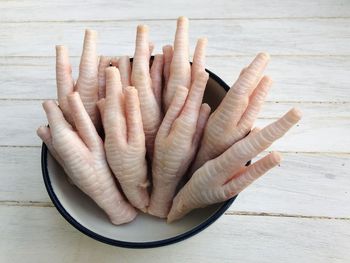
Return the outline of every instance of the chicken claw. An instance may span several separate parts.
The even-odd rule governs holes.
[[[105,132],[105,147],[108,163],[119,182],[124,193],[131,204],[137,208],[145,212],[149,202],[149,197],[147,189],[149,183],[147,179],[147,171],[145,137],[143,129],[140,105],[137,90],[133,87],[126,87],[123,92],[120,76],[118,69],[114,67],[110,67],[106,69],[106,96],[105,100],[100,101],[99,104],[105,104],[99,109],[103,108],[101,113]]]
[[[45,142],[51,142],[51,144],[47,145],[50,150],[53,146],[54,151],[67,174],[74,184],[95,201],[108,215],[112,223],[117,225],[129,222],[136,217],[137,213],[133,207],[128,203],[124,199],[117,187],[113,176],[108,166],[106,159],[102,141],[97,132],[88,114],[85,109],[78,93],[76,92],[67,97],[67,102],[71,110],[71,115],[75,125],[76,130],[66,121],[60,109],[54,101],[44,101],[43,106],[47,116],[50,128],[45,129],[39,128],[37,132],[40,137],[46,136]]]
[[[60,107],[66,119],[70,124],[74,124],[71,111],[69,107],[67,96],[74,91],[80,92],[79,93],[84,106],[96,128],[100,130],[101,123],[96,104],[98,100],[99,96],[98,64],[96,48],[97,32],[93,30],[86,30],[85,33],[84,44],[79,69],[79,76],[75,85],[72,76],[72,70],[69,61],[68,49],[64,46],[56,46],[56,70],[57,94]]]
[[[272,80],[266,76],[262,77],[263,72],[266,67],[269,60],[269,55],[265,53],[260,53],[247,68],[244,69],[236,82],[228,92],[216,110],[210,116],[204,132],[201,145],[193,165],[189,174],[193,173],[207,161],[215,158],[228,149],[232,145],[246,136],[251,129],[259,113],[269,89],[272,84]]]
[[[155,145],[155,149],[152,169],[153,187],[150,204],[148,211],[151,214],[163,218],[167,216],[171,205],[172,199],[175,194],[176,188],[189,166],[194,157],[205,124],[210,112],[210,107],[204,103],[202,106],[202,99],[209,75],[205,72],[199,72],[189,91],[184,86],[179,86],[176,92],[172,102],[165,116],[157,134]]]
[[[169,79],[170,75],[170,67],[173,55],[173,49],[172,45],[166,45],[165,47],[164,45],[162,49],[163,53],[163,67],[164,85],[164,91],[168,84]],[[164,92],[163,93],[164,95]]]
[[[118,69],[120,74],[121,80],[122,85],[123,89],[131,85],[131,65],[129,56],[123,56],[119,58],[118,63]]]
[[[145,134],[147,154],[151,160],[153,156],[154,143],[155,137],[162,119],[162,114],[158,99],[158,91],[155,92],[152,87],[152,83],[149,66],[150,55],[149,38],[149,30],[147,26],[143,25],[139,25],[137,28],[136,42],[131,77],[131,83],[137,90],[139,95],[143,126]]]
[[[163,50],[166,59],[171,58],[170,70],[169,75],[165,74],[165,78],[167,85],[165,86],[165,90],[163,94],[163,99],[165,111],[168,109],[178,86],[183,86],[189,89],[191,84],[191,67],[189,61],[189,49],[188,32],[189,22],[186,17],[179,17],[177,21],[177,26],[174,43],[174,48],[173,53],[170,46],[166,46]]]
[[[157,102],[160,108],[162,107],[161,103],[162,95],[163,75],[164,60],[162,54],[156,54],[154,57],[150,71],[150,75],[152,82],[152,89],[154,93]]]
[[[187,183],[174,198],[172,206],[167,218],[168,222],[172,222],[181,218],[192,210],[196,208],[204,207],[208,205],[225,201],[236,195],[258,178],[281,162],[281,157],[279,153],[273,152],[249,166],[245,166],[246,163],[271,145],[276,140],[280,138],[294,125],[301,119],[301,113],[298,109],[293,108],[281,118],[261,130],[254,130],[246,137],[233,145],[217,158],[207,162],[193,174],[192,178]]]
[[[113,61],[114,66],[117,66],[117,62],[118,62],[116,58],[109,57],[107,56],[103,56],[101,55],[99,59],[98,72],[98,98],[99,100],[105,98],[106,87],[105,70],[107,68],[111,66]]]

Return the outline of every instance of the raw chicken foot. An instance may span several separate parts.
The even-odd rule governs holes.
[[[190,90],[183,86],[179,86],[177,91],[156,136],[155,149],[152,170],[153,187],[150,204],[148,211],[151,214],[163,218],[167,216],[171,205],[172,199],[175,194],[176,188],[192,161],[198,148],[198,144],[202,135],[202,132],[208,118],[210,111],[210,107],[206,104],[201,105],[204,92],[209,75],[205,72],[203,64],[204,58],[204,51],[206,44],[206,39],[199,39],[196,48],[196,57],[194,60],[194,66],[197,70],[192,84]]]
[[[98,61],[96,49],[97,32],[93,30],[86,30],[85,35],[83,49],[79,69],[79,76],[75,85],[72,75],[72,69],[69,60],[68,49],[64,46],[60,45],[56,46],[56,71],[57,95],[60,107],[67,121],[72,125],[74,125],[71,109],[70,110],[67,96],[74,91],[78,91],[84,106],[96,128],[99,131],[101,127],[101,121],[96,104],[98,100],[99,96],[98,69]]]
[[[112,223],[117,225],[129,222],[135,218],[137,214],[134,208],[128,203],[124,199],[117,187],[113,176],[108,166],[106,159],[102,141],[97,132],[87,112],[86,112],[78,93],[75,92],[67,97],[67,101],[71,110],[73,120],[77,131],[66,121],[60,109],[54,101],[47,101],[43,103],[50,127],[40,127],[37,132],[40,138],[42,138],[50,150],[54,149],[53,154],[58,160],[73,183],[96,202],[108,215]]]
[[[269,59],[269,55],[265,53],[260,53],[247,68],[243,69],[240,76],[236,82],[228,92],[218,107],[210,116],[204,132],[202,142],[195,161],[191,168],[189,175],[192,174],[207,161],[215,158],[228,149],[232,145],[243,138],[251,130],[263,104],[266,96],[272,84],[272,80],[266,76],[262,77],[263,72],[267,65]]]
[[[207,162],[195,172],[190,180],[179,192],[174,199],[172,206],[167,218],[169,223],[181,218],[192,210],[196,208],[204,207],[208,205],[225,201],[239,193],[250,184],[269,170],[280,163],[281,157],[279,153],[275,152],[269,154],[246,168],[245,164],[250,160],[267,148],[276,140],[280,138],[294,125],[300,120],[301,116],[300,110],[292,109],[278,120],[261,130],[255,129],[246,137],[229,148],[217,158]]]
[[[155,137],[163,117],[160,105],[161,91],[161,85],[159,85],[160,78],[152,81],[149,66],[150,57],[149,38],[149,30],[147,26],[143,25],[139,25],[137,28],[136,42],[131,75],[131,83],[137,90],[139,95],[143,126],[145,134],[147,154],[150,160],[152,160],[153,156],[154,145]],[[160,61],[158,57],[156,61]]]
[[[139,99],[136,88],[130,86],[125,88],[123,92],[119,71],[114,67],[110,67],[106,69],[106,97],[103,108],[101,113],[105,132],[105,147],[108,163],[119,182],[129,202],[135,207],[145,212],[149,202],[147,187],[149,183],[147,179],[147,171],[145,139],[145,135],[143,129]]]

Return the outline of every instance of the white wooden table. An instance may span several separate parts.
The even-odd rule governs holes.
[[[275,0],[247,1],[178,0],[173,2],[158,0],[139,1],[87,0],[69,1],[0,0],[0,236],[0,262],[195,262],[323,262],[350,262],[350,256],[350,56],[350,0],[279,1]],[[230,84],[258,51],[267,51],[273,56],[268,72],[276,81],[258,122],[259,126],[268,123],[292,106],[299,106],[305,114],[302,122],[271,148],[285,153],[283,163],[240,195],[229,211],[212,226],[198,235],[181,243],[162,248],[143,250],[130,250],[109,246],[88,238],[69,225],[54,208],[44,188],[40,167],[40,142],[35,133],[36,127],[46,122],[40,105],[43,99],[55,98],[54,44],[68,44],[76,74],[84,28],[94,28],[100,32],[100,52],[109,55],[132,54],[135,28],[138,23],[148,23],[158,53],[162,45],[172,42],[176,18],[181,15],[190,17],[191,46],[193,51],[195,38],[206,35],[209,39],[208,56],[208,67]]]

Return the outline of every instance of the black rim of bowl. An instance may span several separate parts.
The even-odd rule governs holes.
[[[82,225],[71,216],[66,210],[60,202],[55,193],[52,187],[50,177],[48,170],[47,163],[48,150],[45,144],[43,142],[42,146],[41,157],[41,164],[43,177],[46,188],[50,198],[56,208],[59,212],[71,225],[84,234],[98,241],[111,245],[120,247],[131,248],[151,248],[164,246],[179,242],[186,239],[191,237],[202,231],[215,222],[220,216],[224,214],[234,201],[236,199],[237,195],[228,200],[211,216],[199,225],[188,231],[179,235],[169,238],[161,240],[156,241],[144,242],[130,242],[118,240],[111,239],[98,234],[88,229]],[[223,88],[227,91],[229,90],[229,86],[220,78],[216,75],[207,69],[205,71],[209,73],[209,77],[215,81]]]

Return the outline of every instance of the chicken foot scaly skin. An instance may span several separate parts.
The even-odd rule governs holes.
[[[119,182],[124,193],[131,204],[135,207],[145,212],[149,202],[149,197],[147,189],[149,183],[147,179],[147,169],[146,156],[145,137],[143,129],[141,113],[137,90],[133,87],[126,87],[123,92],[119,71],[114,67],[110,67],[106,69],[106,98],[104,102],[104,107],[101,113],[105,132],[105,142],[104,144],[107,157],[108,163]]]
[[[149,30],[147,26],[143,25],[139,25],[137,28],[135,51],[132,68],[131,77],[131,83],[137,90],[139,95],[143,126],[146,140],[146,144],[147,154],[150,160],[152,160],[153,154],[155,137],[163,116],[158,98],[161,91],[152,89],[156,87],[161,88],[161,86],[152,85],[152,80],[150,75],[149,62],[150,58],[149,41]]]
[[[249,166],[245,166],[246,163],[267,148],[276,140],[280,138],[294,125],[301,119],[301,112],[296,109],[292,109],[278,120],[259,131],[255,129],[246,137],[233,145],[217,158],[207,162],[195,172],[190,180],[180,191],[175,197],[170,211],[167,218],[169,223],[179,219],[194,209],[228,200],[240,192],[255,180],[280,163],[281,157],[279,153],[273,152]]]
[[[75,85],[73,79],[71,66],[69,60],[68,49],[64,46],[56,46],[56,70],[57,94],[60,107],[67,121],[72,125],[74,124],[71,111],[69,107],[67,96],[74,91],[78,91],[83,103],[83,104],[91,119],[98,131],[101,129],[101,121],[96,104],[99,97],[98,64],[98,59],[96,50],[97,32],[93,30],[86,30],[85,33],[83,49],[79,69],[79,76]]]
[[[157,134],[155,145],[155,150],[152,168],[153,189],[152,191],[150,205],[148,209],[149,213],[158,217],[165,218],[169,211],[177,186],[188,168],[196,153],[203,129],[205,125],[210,112],[210,107],[206,104],[201,105],[204,92],[209,75],[205,72],[199,72],[197,75],[189,91],[186,87],[179,86],[171,104]]]
[[[98,99],[100,100],[104,98],[105,98],[106,88],[106,84],[105,69],[111,66],[117,67],[119,66],[118,63],[119,62],[122,60],[115,57],[105,56],[101,55],[99,59],[98,72]],[[129,68],[130,66],[130,62],[128,60],[129,64]]]
[[[64,164],[63,161],[58,154],[55,149],[53,145],[51,132],[49,127],[45,126],[40,126],[37,130],[37,134],[42,141],[44,142],[50,153],[59,164],[62,168],[64,168]]]
[[[251,130],[263,104],[269,90],[272,84],[272,80],[266,76],[262,77],[263,72],[266,67],[269,60],[269,55],[265,53],[259,53],[248,67],[242,70],[241,74],[236,82],[228,92],[216,110],[210,116],[204,132],[200,148],[191,169],[189,175],[192,174],[207,161],[215,158],[228,149],[232,145],[243,138]]]
[[[205,71],[205,51],[207,43],[207,38],[200,38],[197,42],[193,58],[192,75],[192,81],[197,80],[192,86],[195,90],[191,91],[186,103],[190,105],[192,104],[197,106],[191,109],[193,115],[199,111],[199,116],[192,116],[192,123],[189,124],[190,129],[196,129],[195,134],[189,130],[185,137],[181,134],[171,137],[165,137],[169,131],[163,133],[159,131],[156,138],[157,148],[157,161],[153,161],[153,171],[158,170],[157,174],[153,174],[153,185],[160,184],[159,187],[154,185],[150,205],[148,212],[159,217],[165,217],[171,205],[171,200],[175,193],[176,187],[190,164],[198,148],[198,143],[201,138],[203,129],[207,121],[210,111],[210,107],[206,104],[200,106],[208,77],[208,75]],[[177,147],[184,145],[181,143],[170,146],[173,138],[178,139],[181,137],[184,142],[192,142],[192,147],[190,151],[184,151],[180,149],[179,153],[184,152],[183,156],[178,156],[173,160],[170,152],[173,151],[175,152]],[[170,72],[170,65],[172,58],[172,47],[168,48],[163,48],[163,50],[169,49],[163,54],[165,83]],[[163,170],[168,168],[163,166],[165,162],[173,164],[173,174],[177,174],[170,183],[166,183],[163,179],[167,180]],[[180,112],[187,98],[183,98],[182,105],[177,105],[181,102],[181,98],[178,98],[174,106]],[[170,187],[168,194],[164,194],[163,190],[160,189],[166,184]],[[164,155],[160,155],[165,149],[166,146],[168,153]],[[171,129],[165,126],[162,124],[163,129]],[[181,127],[177,126],[177,131],[181,131]],[[181,119],[174,121],[179,123]],[[171,117],[176,118],[178,114]],[[192,100],[198,100],[193,103]],[[167,126],[172,125],[170,122]],[[187,110],[189,106],[185,106]],[[171,134],[176,134],[175,131]],[[158,199],[163,201],[158,202]]]
[[[99,61],[98,73],[99,93],[99,100],[105,98],[106,81],[105,78],[105,69],[111,66],[117,67],[120,73],[122,85],[124,90],[127,86],[131,86],[131,64],[129,56],[123,56],[118,58],[114,57],[106,56],[101,55]],[[162,85],[163,58],[163,54],[155,54],[150,71],[150,75],[152,82],[152,88],[154,91],[158,104],[160,104]],[[152,47],[149,47],[151,52]]]
[[[46,135],[45,142],[51,141],[54,154],[58,156],[58,160],[62,165],[69,177],[77,187],[94,200],[96,204],[106,212],[112,223],[117,225],[129,222],[136,217],[137,213],[133,207],[127,202],[126,202],[116,186],[115,180],[111,172],[107,163],[102,141],[89,117],[77,92],[74,92],[66,98],[71,111],[76,130],[66,121],[60,109],[54,101],[47,101],[42,104],[47,116],[50,128],[39,127],[38,132],[39,137]],[[49,143],[48,148],[50,149]]]
[[[173,55],[173,46],[171,45],[166,45],[162,47],[163,55],[163,67],[164,85],[164,90],[163,94],[165,97],[165,89],[167,86],[169,81],[170,73],[170,67]]]
[[[131,79],[130,81],[131,73],[131,67],[130,58],[127,56],[123,56],[118,59],[109,57],[101,56],[99,68],[99,91],[101,91],[97,105],[101,112],[103,109],[105,101],[105,94],[106,84],[105,73],[105,69],[112,66],[118,68],[123,89],[123,91],[126,87],[131,86]],[[161,100],[163,77],[163,54],[155,54],[152,64],[150,68],[150,75],[152,82],[152,90],[154,91],[156,99],[159,105],[161,105]],[[109,61],[108,63],[102,61],[104,60]],[[100,73],[103,69],[104,73]]]
[[[58,100],[60,104],[60,108],[64,115],[66,120],[74,127],[74,122],[70,110],[68,100],[68,95],[72,93],[74,90],[78,90],[78,86],[74,82],[72,75],[72,69],[69,60],[68,49],[64,46],[58,45],[56,48],[56,72],[57,92]],[[96,49],[96,38],[97,34],[96,31],[86,29],[85,34],[83,52],[80,65],[80,82],[87,82],[88,84],[84,85],[80,85],[79,89],[83,94],[87,90],[91,90],[91,97],[95,102],[96,95],[95,74],[93,73],[91,79],[88,75],[90,71],[94,72],[95,67]],[[101,56],[99,60],[97,80],[98,78],[98,98],[105,98],[105,78],[104,74],[105,68],[111,65],[116,66],[117,62],[116,58],[106,57]],[[43,140],[51,154],[58,162],[63,169],[64,167],[63,162],[52,145],[52,139],[50,130],[48,127],[42,126],[37,131],[38,136]],[[101,128],[100,119],[98,116],[98,123],[94,125],[99,129]],[[69,182],[73,184],[72,180],[68,177]],[[89,116],[94,119],[93,115]]]
[[[177,21],[177,27],[175,35],[174,47],[173,51],[171,46],[164,46],[163,51],[165,58],[165,64],[168,68],[165,68],[165,80],[166,84],[165,89],[163,93],[163,102],[165,111],[168,109],[178,86],[183,86],[189,89],[191,84],[191,67],[189,61],[189,48],[188,31],[189,23],[187,17],[179,17]],[[169,66],[167,62],[171,56],[171,62]],[[166,73],[169,68],[169,74]]]

